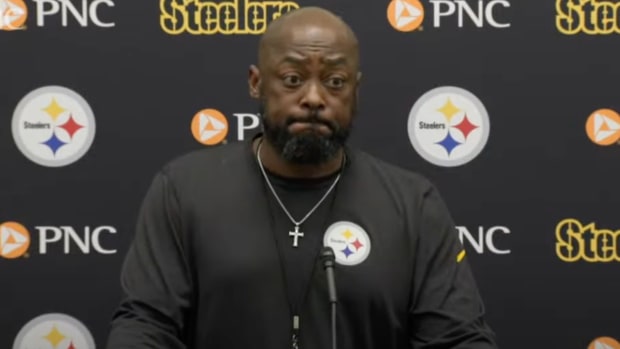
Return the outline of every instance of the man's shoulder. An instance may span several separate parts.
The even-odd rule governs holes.
[[[388,161],[370,153],[360,149],[351,149],[350,151],[358,165],[370,173],[381,178],[392,185],[398,187],[406,186],[409,188],[415,188],[424,192],[433,188],[433,184],[428,177],[415,170],[406,168],[400,165]]]
[[[174,180],[185,180],[194,177],[200,177],[205,178],[205,176],[212,177],[220,173],[232,170],[233,167],[238,167],[245,163],[242,159],[247,156],[248,146],[247,142],[235,142],[228,144],[208,147],[187,152],[178,156],[173,158],[163,165],[160,172]]]

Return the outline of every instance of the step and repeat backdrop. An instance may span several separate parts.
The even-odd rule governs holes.
[[[335,12],[355,29],[361,44],[363,82],[352,144],[388,161],[425,175],[439,187],[458,225],[458,234],[465,246],[501,348],[620,349],[619,299],[620,291],[620,108],[620,2],[613,0],[316,0],[277,1],[241,0],[0,0],[0,346],[4,349],[91,349],[104,347],[110,320],[120,298],[119,271],[131,239],[139,205],[156,171],[176,156],[204,147],[215,147],[246,140],[260,129],[256,103],[248,96],[248,67],[256,61],[258,38],[272,20],[299,7],[319,5]]]

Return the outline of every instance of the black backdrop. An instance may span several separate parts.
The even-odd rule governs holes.
[[[198,143],[190,128],[194,116],[204,109],[216,109],[227,117],[228,131],[224,143],[238,141],[238,119],[248,124],[257,107],[247,94],[247,67],[255,61],[260,22],[254,30],[244,30],[257,17],[250,17],[255,9],[259,19],[270,21],[275,12],[316,4],[334,11],[349,23],[361,39],[363,82],[352,143],[377,156],[425,175],[438,185],[458,223],[488,311],[488,317],[503,348],[588,348],[597,337],[620,337],[617,300],[620,293],[619,147],[617,146],[619,12],[617,1],[458,0],[422,1],[424,11],[421,27],[414,31],[398,31],[389,23],[401,6],[388,1],[252,1],[246,19],[246,1],[219,1],[222,15],[227,8],[239,17],[237,30],[219,31],[205,16],[218,6],[203,0],[0,0],[0,348],[12,348],[25,324],[43,314],[62,313],[79,320],[92,334],[97,347],[103,347],[108,323],[119,297],[119,268],[133,234],[136,212],[154,172],[174,156],[209,145]],[[489,122],[484,124],[479,109],[468,107],[460,95],[442,95],[461,109],[448,124],[434,111],[419,117],[445,127],[420,131],[427,150],[435,147],[435,156],[448,159],[435,142],[447,135],[445,126],[455,126],[467,113],[475,128],[465,143],[480,141],[483,131],[489,132],[487,141],[470,161],[459,166],[436,165],[416,151],[408,134],[411,108],[425,93],[444,86],[464,88],[483,103]],[[44,326],[30,331],[61,348],[70,348],[65,337],[80,337],[57,317],[57,333]],[[77,93],[93,111],[91,120],[75,97],[54,89],[38,98],[23,100],[31,92],[47,86],[61,86]],[[399,14],[409,27],[406,17],[415,14],[416,1],[408,0]],[[478,26],[468,15],[477,13],[479,4],[493,17],[483,17]],[[589,139],[586,123],[590,116],[601,140]],[[75,349],[88,348],[87,340],[73,339]],[[64,165],[63,161],[81,149],[88,151]],[[202,31],[193,23],[198,10],[203,19]],[[76,131],[65,123],[72,117],[82,128]],[[454,148],[454,156],[469,148],[464,143]],[[449,130],[455,139],[464,141],[454,127]],[[617,345],[609,340],[601,340],[613,349]],[[56,155],[49,151],[63,142]],[[174,34],[171,16],[177,20]]]

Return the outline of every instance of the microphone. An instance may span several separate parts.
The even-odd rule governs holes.
[[[328,246],[324,246],[321,251],[321,259],[323,263],[323,266],[326,271],[326,275],[328,287],[329,301],[331,305],[331,320],[332,342],[332,349],[337,349],[336,332],[336,317],[337,295],[335,283],[334,271],[335,261],[335,256],[334,252],[332,248]]]

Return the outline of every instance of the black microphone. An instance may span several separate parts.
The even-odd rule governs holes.
[[[332,349],[337,349],[336,332],[336,317],[337,295],[335,283],[334,271],[335,261],[335,256],[334,252],[332,248],[328,246],[324,246],[321,252],[321,257],[326,274],[327,279],[329,299],[331,306],[331,320],[332,342]]]

